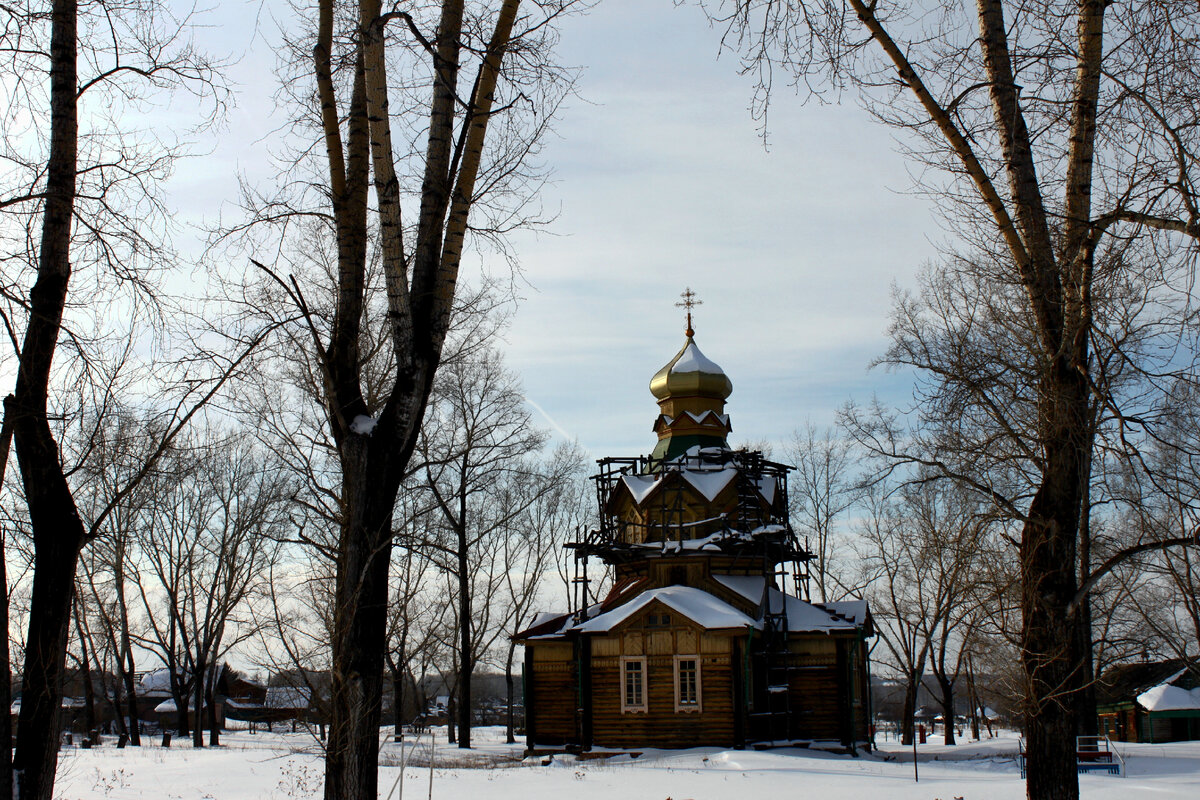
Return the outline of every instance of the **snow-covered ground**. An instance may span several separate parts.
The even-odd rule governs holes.
[[[859,758],[807,750],[738,751],[710,748],[681,751],[647,751],[634,761],[626,755],[604,760],[521,759],[521,745],[505,746],[501,728],[475,730],[476,749],[467,753],[444,743],[444,729],[439,732],[432,772],[432,797],[446,800],[612,800],[618,798],[657,800],[753,800],[804,796],[816,800],[975,800],[1024,798],[1024,790],[1015,759],[1017,740],[1014,735],[951,747],[930,743],[919,747],[919,782],[914,782],[911,749],[883,741],[877,754]],[[107,743],[93,750],[63,749],[56,799],[67,800],[151,798],[166,800],[277,800],[321,797],[322,763],[318,744],[305,734],[227,733],[222,748],[197,750],[178,742],[168,750],[154,745],[119,750]],[[1080,775],[1084,799],[1200,798],[1200,742],[1159,745],[1117,745],[1127,764],[1127,777]],[[421,766],[406,766],[402,786],[395,786],[400,773],[401,746],[386,740],[381,757],[379,798],[397,798],[429,798],[428,736],[404,750],[404,757]]]

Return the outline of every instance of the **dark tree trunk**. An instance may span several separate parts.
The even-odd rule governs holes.
[[[325,800],[351,800],[376,797],[382,681],[386,640],[387,581],[391,547],[391,516],[396,491],[367,470],[368,437],[354,435],[342,443],[343,495],[347,512],[358,511],[361,516],[348,515],[341,538],[335,602],[335,618],[331,682],[331,718],[326,755]]]
[[[464,487],[459,497],[458,564],[460,642],[458,688],[458,748],[468,750],[471,746],[472,676],[473,670],[472,647],[470,573],[468,544],[465,526],[467,493]],[[468,474],[464,464],[463,475]]]
[[[51,11],[50,73],[51,127],[38,272],[30,297],[29,318],[20,356],[15,393],[6,400],[6,419],[10,420],[34,538],[34,572],[23,675],[22,699],[14,764],[21,800],[51,800],[57,760],[62,681],[77,562],[86,534],[59,461],[58,447],[49,428],[46,410],[50,372],[70,279],[70,243],[76,187],[77,157],[77,6],[75,0],[54,0]]]
[[[979,716],[981,711],[980,706],[980,700],[976,688],[975,676],[973,666],[973,660],[968,656],[966,660],[965,671],[969,708],[970,706],[969,719],[972,738],[976,741],[980,740]]]
[[[123,713],[122,705],[121,688],[119,680],[110,684],[108,680],[104,679],[103,684],[105,691],[105,699],[113,714],[113,718],[117,728],[116,732],[121,735],[128,737],[128,730]]]
[[[411,457],[449,325],[464,236],[501,63],[520,0],[504,0],[471,100],[471,121],[456,135],[457,83],[464,14],[462,2],[443,2],[436,43],[434,91],[430,109],[426,164],[414,247],[410,259],[402,249],[398,187],[391,149],[383,32],[378,0],[360,2],[354,72],[348,106],[339,110],[333,74],[334,2],[320,0],[313,59],[329,174],[330,197],[338,243],[338,291],[327,348],[315,342],[322,368],[326,410],[342,470],[341,511],[333,617],[330,735],[326,751],[325,800],[374,800],[377,796],[377,769],[393,511],[402,476]],[[357,420],[370,414],[362,389],[360,351],[368,240],[368,191],[373,163],[382,239],[382,258],[389,288],[389,325],[396,362],[387,399],[368,431],[362,431]]]
[[[121,605],[121,680],[125,682],[125,700],[130,721],[130,744],[136,747],[142,746],[142,717],[138,713],[138,690],[133,655],[133,644],[130,638],[130,621],[125,611],[124,590],[118,589],[118,594],[122,596]]]
[[[12,677],[8,634],[9,626],[7,573],[5,557],[6,531],[0,537],[0,710],[12,708]],[[0,723],[0,781],[0,800],[12,800],[12,727],[9,713],[4,711],[4,718]],[[10,427],[5,423],[0,439],[0,478],[1,485],[7,455]]]
[[[408,627],[406,620],[403,625],[397,648],[393,651],[385,651],[385,662],[392,682],[393,696],[393,735],[395,740],[399,741],[403,738],[405,721],[407,717],[405,710],[405,679],[407,668],[407,658],[406,651]]]
[[[1080,682],[1082,687],[1077,696],[1077,736],[1096,736],[1099,732],[1096,704],[1097,700],[1094,669],[1094,650],[1092,630],[1091,598],[1089,594],[1084,596],[1078,608],[1078,647],[1082,658]],[[1079,548],[1079,579],[1082,584],[1091,574],[1090,541],[1090,482],[1085,488],[1084,498],[1081,504],[1083,511],[1080,523]],[[1090,466],[1088,472],[1090,478]]]
[[[95,695],[90,664],[90,655],[81,620],[83,610],[80,603],[75,603],[75,620],[76,634],[79,640],[80,656],[79,662],[84,696],[84,733],[90,738],[91,734],[96,728]]]
[[[14,766],[17,776],[20,800],[51,800],[57,760],[64,665],[74,583],[73,576],[63,570],[63,563],[75,564],[80,549],[71,542],[63,542],[60,548],[49,542],[42,542],[35,548],[35,569],[26,646],[26,655]]]
[[[919,688],[919,678],[910,672],[906,677],[906,684],[900,724],[901,732],[901,743],[908,746],[913,743],[915,734],[914,727],[914,719],[916,708],[917,693]]]
[[[128,665],[124,672],[123,678],[125,685],[128,720],[128,727],[130,738],[130,744],[134,746],[140,746],[140,718],[133,665],[132,652],[128,651]]]
[[[1020,545],[1022,597],[1022,658],[1029,685],[1025,716],[1028,749],[1027,794],[1037,800],[1078,800],[1075,743],[1077,727],[1077,694],[1082,687],[1082,657],[1078,615],[1067,613],[1077,591],[1077,545],[1083,489],[1088,479],[1085,469],[1089,447],[1083,432],[1087,431],[1088,389],[1085,377],[1062,356],[1055,358],[1044,379],[1042,419],[1047,441],[1043,480],[1033,500]]]
[[[941,696],[940,701],[943,718],[945,722],[944,739],[944,745],[955,745],[955,703],[953,682],[942,674],[938,679]]]
[[[192,743],[195,748],[204,748],[204,721],[205,677],[207,670],[207,666],[202,660],[197,660],[193,677],[191,702],[193,706],[192,711],[193,716],[192,725]]]
[[[176,707],[176,734],[180,738],[190,735],[190,718],[188,712],[188,708],[190,704],[189,698],[191,687],[183,685],[177,681],[173,669],[171,679],[172,694]]]
[[[391,670],[393,690],[394,736],[402,739],[406,716],[405,707],[406,689],[405,685],[406,677],[405,667],[398,667]],[[405,663],[401,657],[400,664]]]
[[[140,720],[135,679],[135,668],[124,587],[124,565],[125,549],[123,540],[118,542],[115,563],[114,586],[117,599],[120,629],[120,652],[117,659],[119,676],[124,686],[126,697],[128,720],[129,744],[140,747]]]
[[[216,694],[214,686],[209,685],[205,694],[206,709],[209,733],[209,746],[216,747],[220,745],[220,736],[221,724],[216,701]]]
[[[512,668],[516,644],[510,640],[508,648],[505,667],[506,687],[506,742],[510,744],[515,743],[514,707],[514,697],[515,689]]]

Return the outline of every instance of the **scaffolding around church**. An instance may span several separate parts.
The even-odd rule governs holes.
[[[649,456],[604,458],[598,461],[599,471],[594,477],[600,525],[581,540],[565,544],[575,555],[574,614],[580,620],[599,599],[591,594],[587,563],[592,556],[609,565],[628,563],[654,555],[665,557],[697,555],[694,545],[703,541],[702,552],[725,555],[760,565],[762,574],[771,575],[775,586],[807,601],[809,597],[809,562],[816,558],[794,532],[788,518],[787,476],[792,467],[766,459],[760,452],[707,446],[670,459]],[[665,480],[673,473],[709,473],[736,469],[737,503],[716,517],[689,521],[683,507],[683,482]],[[648,512],[651,521],[640,523],[610,512],[610,499],[624,477],[652,477],[663,480],[663,489]],[[764,502],[765,491],[770,492],[771,502]]]

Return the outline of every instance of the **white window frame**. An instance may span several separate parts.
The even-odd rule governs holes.
[[[620,680],[619,689],[621,701],[621,713],[646,713],[648,709],[648,687],[647,682],[648,664],[645,656],[627,656],[621,658]],[[628,695],[626,690],[627,680],[627,665],[637,663],[640,667],[640,686],[641,704],[632,704],[628,702]]]
[[[702,711],[702,660],[699,654],[693,655],[684,654],[674,656],[673,671],[673,677],[675,708],[676,713],[692,713]],[[685,661],[692,661],[695,665],[695,703],[681,703],[681,677],[680,664]]]

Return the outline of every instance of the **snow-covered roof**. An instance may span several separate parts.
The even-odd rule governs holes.
[[[868,605],[866,600],[843,600],[834,602],[824,602],[817,605],[849,620],[861,624],[866,620]]]
[[[684,478],[711,503],[737,476],[738,470],[731,467],[716,471],[703,471],[688,469],[681,471]]]
[[[669,586],[646,591],[627,603],[575,626],[575,630],[582,632],[606,632],[625,621],[655,601],[661,602],[706,629],[739,628],[757,625],[752,618],[710,594],[694,587],[678,586]]]
[[[817,606],[782,592],[774,587],[769,587],[767,601],[769,606],[767,610],[773,613],[786,610],[789,632],[823,632],[855,630],[856,624]],[[723,585],[754,603],[760,603],[763,598],[764,578],[760,576],[747,576],[713,575],[715,579]]]
[[[68,709],[83,708],[85,704],[83,699],[68,696],[64,696],[61,701],[61,708]],[[21,707],[21,698],[17,697],[10,705],[10,714],[19,714]]]
[[[738,470],[732,466],[724,468],[707,470],[687,468],[678,470],[679,474],[700,494],[710,503],[738,476]],[[637,504],[643,503],[666,476],[661,473],[646,475],[622,475],[621,480]],[[770,487],[773,498],[774,485]]]
[[[171,694],[170,671],[166,668],[159,668],[143,675],[140,681],[139,693],[143,695],[158,693]]]
[[[661,475],[622,475],[621,479],[624,484],[634,499],[635,503],[641,504],[651,492],[660,484],[662,479]]]
[[[555,618],[562,616],[562,612],[546,611],[535,612],[530,622],[525,626],[528,628],[534,628],[544,624]]]
[[[1167,682],[1153,687],[1137,696],[1137,702],[1148,711],[1200,710],[1200,688],[1189,690],[1174,686]]]
[[[705,356],[696,345],[694,341],[689,341],[683,351],[670,370],[673,373],[679,373],[700,372],[725,375],[722,368]]]
[[[311,695],[310,689],[306,687],[269,687],[266,692],[265,707],[273,709],[307,709],[310,703]]]

